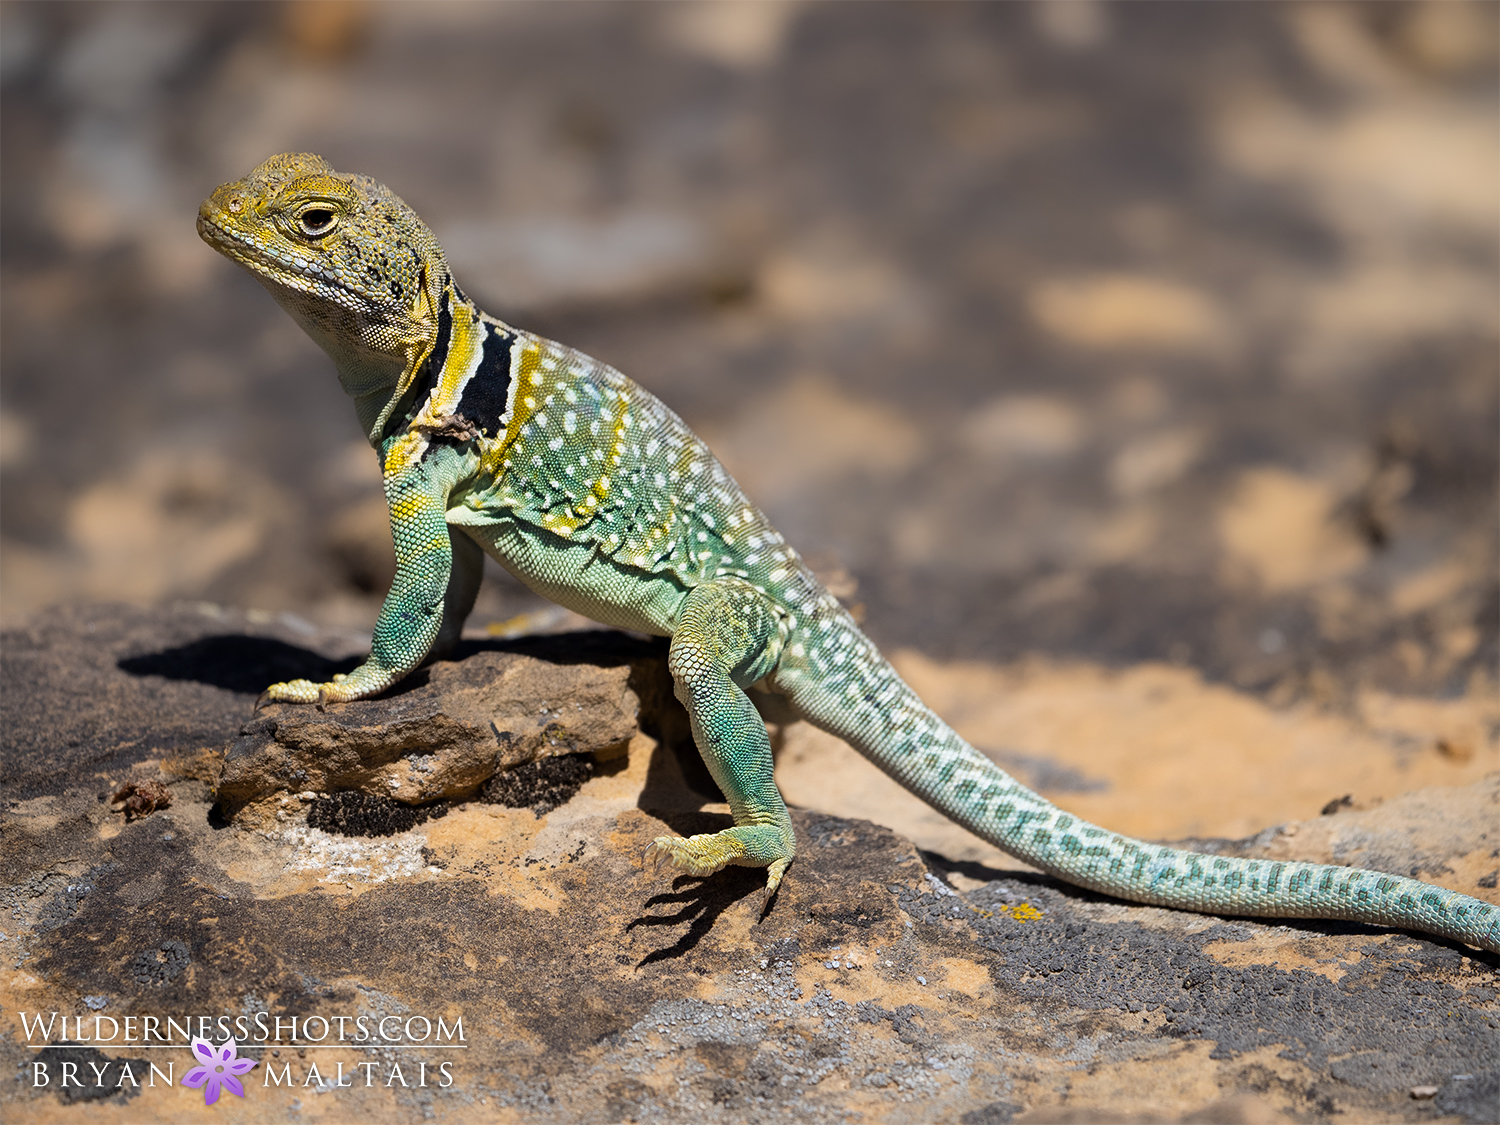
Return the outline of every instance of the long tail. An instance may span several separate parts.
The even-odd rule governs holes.
[[[848,742],[899,783],[946,816],[1010,854],[1063,880],[1123,899],[1203,913],[1249,916],[1338,919],[1430,933],[1500,953],[1500,906],[1409,878],[1351,867],[1212,856],[1139,841],[1101,828],[1063,811],[1007,774],[968,744],[925,705],[850,620],[831,646],[825,639],[822,651],[841,651],[845,659],[814,669],[784,669],[776,684],[809,721]]]

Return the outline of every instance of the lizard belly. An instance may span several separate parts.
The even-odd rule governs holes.
[[[462,527],[492,557],[526,586],[549,600],[606,625],[651,634],[670,636],[675,631],[679,607],[687,589],[670,575],[629,570],[597,550],[594,543],[570,541],[508,513],[478,512],[464,506],[449,510],[448,523]]]

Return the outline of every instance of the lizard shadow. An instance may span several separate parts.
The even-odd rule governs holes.
[[[170,680],[203,683],[239,694],[257,696],[271,683],[300,679],[323,682],[340,673],[350,672],[364,661],[363,653],[331,658],[314,650],[271,637],[234,633],[210,635],[159,651],[122,657],[115,666],[133,676],[158,676]],[[615,630],[597,629],[502,640],[463,639],[447,654],[428,661],[374,698],[395,698],[428,684],[435,663],[460,661],[483,651],[512,652],[560,665],[592,663],[604,666],[633,665],[629,685],[643,701],[645,717],[661,728],[660,739],[671,744],[689,739],[686,715],[668,689],[664,694],[646,669],[653,660],[666,661],[666,644],[663,640],[638,638]]]
[[[712,929],[719,916],[731,906],[764,890],[764,872],[758,869],[732,867],[708,877],[680,876],[673,881],[671,892],[655,895],[645,903],[646,909],[662,906],[678,906],[676,911],[666,914],[644,914],[626,925],[626,932],[639,928],[679,927],[686,922],[689,926],[672,945],[649,952],[637,962],[636,967],[679,958],[691,951]]]
[[[314,650],[274,638],[241,633],[207,635],[178,646],[118,659],[116,667],[133,676],[155,675],[171,680],[199,682],[241,694],[258,695],[269,683],[300,678],[320,682],[353,669],[363,662],[363,653],[331,659]],[[456,662],[482,651],[515,652],[556,664],[595,663],[608,666],[654,658],[665,659],[665,644],[639,639],[619,632],[601,629],[504,640],[463,640],[440,660]],[[384,697],[397,696],[425,684],[432,664],[428,662],[380,695]]]
[[[115,666],[132,676],[158,676],[171,680],[198,682],[253,698],[271,683],[302,678],[320,682],[357,667],[362,658],[354,655],[337,660],[277,639],[243,634],[216,634],[160,651],[120,658]]]

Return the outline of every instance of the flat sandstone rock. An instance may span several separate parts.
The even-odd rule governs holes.
[[[476,650],[453,662],[438,662],[381,698],[336,705],[324,711],[308,706],[273,704],[245,725],[229,748],[215,786],[220,812],[248,826],[266,819],[290,794],[353,791],[415,805],[473,797],[496,773],[547,757],[587,753],[602,762],[621,756],[643,727],[660,730],[658,714],[672,697],[662,648],[611,637],[612,644],[586,634],[581,643],[546,642],[541,648],[547,659],[521,651]]]
[[[642,867],[641,852],[656,834],[713,831],[729,822],[675,723],[659,647],[609,633],[473,646],[389,697],[360,705],[250,712],[256,692],[269,680],[345,667],[361,642],[280,619],[201,607],[154,611],[77,606],[6,635],[3,860],[8,871],[0,977],[1,1116],[30,1122],[181,1120],[202,1112],[202,1092],[179,1085],[191,1055],[143,1037],[144,1018],[224,1017],[254,1060],[243,1102],[226,1094],[218,1107],[243,1120],[710,1122],[1304,1121],[1493,1121],[1500,1090],[1496,958],[1412,935],[1343,924],[1266,924],[1127,905],[1057,883],[1004,860],[979,862],[924,852],[887,827],[798,808],[799,856],[769,911],[762,913],[762,873],[734,868],[704,881]],[[1440,869],[1495,900],[1497,780],[1493,777],[1271,830],[1223,849]],[[487,800],[494,778],[588,753],[593,774],[549,813]],[[339,800],[367,809],[445,811],[390,835],[350,835],[309,826],[310,811]],[[127,811],[109,799],[127,783],[163,785],[171,800]]]

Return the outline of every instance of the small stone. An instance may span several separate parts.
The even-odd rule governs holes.
[[[170,791],[162,783],[151,781],[129,781],[114,794],[111,803],[123,803],[127,822],[149,816],[159,809],[170,807],[173,799]]]
[[[1411,1098],[1421,1100],[1434,1098],[1438,1092],[1439,1087],[1432,1085],[1412,1086],[1409,1091]]]

